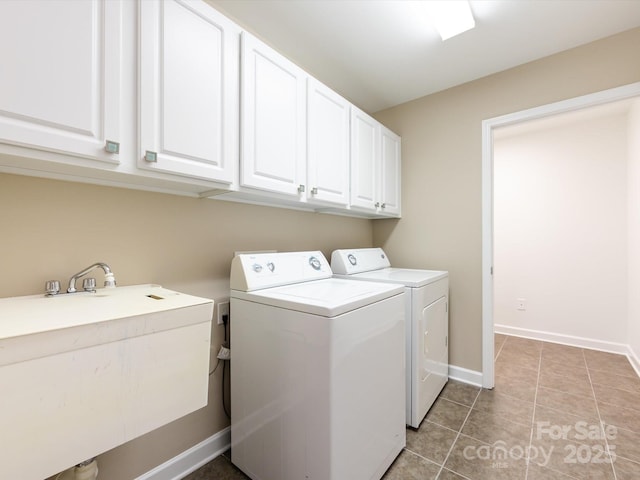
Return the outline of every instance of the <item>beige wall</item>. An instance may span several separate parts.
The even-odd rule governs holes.
[[[395,265],[450,270],[451,301],[450,324],[450,362],[456,366],[478,371],[482,368],[481,329],[482,325],[481,234],[481,162],[481,122],[486,119],[622,85],[640,81],[640,28],[564,52],[380,112],[374,116],[402,137],[403,160],[403,219],[375,221],[373,228],[374,245],[384,247]]]
[[[187,293],[217,299],[228,298],[228,277],[233,251],[266,249],[285,250],[321,249],[328,258],[332,250],[341,247],[371,246],[372,232],[371,221],[211,200],[201,200],[169,195],[0,174],[0,270],[0,297],[42,293],[46,279],[59,279],[65,283],[72,274],[97,261],[104,261],[112,267],[119,285],[154,283]],[[220,368],[210,383],[209,406],[99,457],[100,479],[128,480],[135,478],[226,427],[229,423],[222,410],[220,390]],[[223,339],[222,327],[214,326],[213,345],[217,347]],[[97,282],[102,282],[97,271]]]

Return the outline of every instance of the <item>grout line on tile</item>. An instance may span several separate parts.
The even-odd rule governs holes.
[[[454,433],[457,433],[457,430],[451,429],[452,428],[440,424],[427,419],[425,419],[425,421],[431,424],[450,431]]]
[[[536,416],[536,410],[538,391],[541,371],[542,359],[542,351],[544,348],[544,343],[540,353],[538,367],[538,373],[536,379],[536,383],[534,397],[531,424],[529,444],[527,453],[525,473],[525,480],[527,480],[529,475],[530,456],[531,452],[533,438],[533,434],[535,427],[534,423]]]
[[[470,407],[472,406],[464,404],[448,398],[446,397],[439,397],[439,399],[445,400],[452,403],[468,408],[472,408]],[[431,422],[434,423],[436,422]],[[474,402],[475,404],[475,401]]]
[[[436,462],[428,458],[423,456],[418,453],[411,450],[406,447],[404,447],[403,450],[409,453],[426,461],[442,468],[443,467]]]
[[[582,351],[584,360],[587,367],[587,372],[592,395],[595,403],[598,419],[600,426],[601,435],[603,436],[607,453],[610,459],[612,459],[611,452],[608,440],[604,430],[604,423],[600,413],[600,411],[593,384],[586,359],[586,356],[583,349]],[[611,467],[614,477],[614,480],[617,480],[617,475],[613,460],[608,464],[612,466]]]
[[[436,477],[436,478],[440,476],[441,472],[442,472],[447,461],[461,434],[461,432],[469,417],[476,403],[482,389],[479,389],[473,402],[468,412],[457,433],[455,438],[450,447],[448,452],[444,459],[440,469]]]
[[[495,354],[494,359],[494,363],[498,358],[507,340],[507,338],[505,338],[501,343],[497,353]],[[496,334],[494,332],[494,340]]]
[[[440,474],[440,473],[445,470],[455,474],[456,475],[466,480],[471,480],[470,478],[458,472],[455,472],[455,471],[448,468],[444,468],[444,466],[438,474],[438,478]]]

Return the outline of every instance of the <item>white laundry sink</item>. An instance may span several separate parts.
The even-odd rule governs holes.
[[[0,299],[0,424],[3,430],[0,441],[3,460],[0,464],[0,478],[42,479],[148,432],[206,405],[207,401],[211,322],[214,301],[169,290],[156,285],[136,286],[99,289],[94,293],[59,294],[50,298],[42,295]]]

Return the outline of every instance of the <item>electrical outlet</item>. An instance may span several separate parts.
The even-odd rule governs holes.
[[[524,298],[517,298],[517,310],[524,311],[526,310],[526,299]]]
[[[221,302],[218,302],[217,307],[217,324],[221,326],[224,322],[223,321],[223,317],[226,316],[227,318],[227,323],[230,319],[230,315],[229,317],[230,309],[230,305],[229,301],[225,301]]]

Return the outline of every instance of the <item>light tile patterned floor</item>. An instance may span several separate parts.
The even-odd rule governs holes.
[[[625,356],[500,335],[495,335],[496,389],[486,390],[453,381],[448,383],[418,429],[407,428],[407,446],[384,476],[384,480],[466,479],[471,480],[569,480],[574,479],[635,480],[640,478],[640,380]],[[232,465],[227,456],[221,456],[189,475],[185,480],[246,480],[246,476]]]

